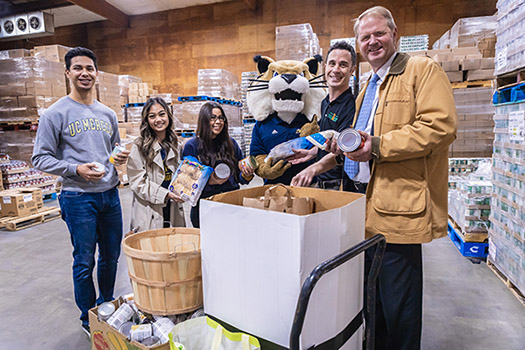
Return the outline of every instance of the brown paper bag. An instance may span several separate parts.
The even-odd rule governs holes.
[[[306,215],[314,212],[314,201],[312,198],[302,197],[293,197],[290,189],[280,183],[267,189],[263,197],[254,198],[244,197],[243,200],[243,206],[280,212],[298,215]],[[283,195],[276,194],[276,188],[284,188],[287,192]]]

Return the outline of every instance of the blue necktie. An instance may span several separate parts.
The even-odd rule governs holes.
[[[368,85],[366,90],[358,117],[354,129],[363,131],[365,130],[372,111],[376,90],[377,85],[376,84],[379,78],[378,74],[373,74],[373,75]],[[348,175],[350,179],[354,178],[358,172],[359,168],[359,163],[351,160],[345,157],[344,170]]]

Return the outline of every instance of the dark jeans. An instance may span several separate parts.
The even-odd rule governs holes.
[[[334,179],[330,180],[319,180],[317,184],[318,184],[318,187],[322,189],[333,190],[340,190],[341,184],[341,179]]]
[[[419,350],[421,341],[422,319],[422,257],[421,244],[387,244],[378,279],[376,294],[376,316],[375,349],[402,350]],[[375,247],[374,247],[365,254],[365,276],[367,276],[370,269]],[[365,302],[366,300],[366,285],[365,287]]]
[[[68,227],[73,247],[73,276],[75,299],[77,305],[81,311],[81,319],[83,324],[88,324],[88,313],[89,309],[100,303],[113,300],[113,293],[123,232],[121,207],[118,190],[114,188],[105,192],[95,193],[64,191],[60,194],[59,199],[63,219]],[[97,278],[99,290],[99,296],[97,300],[92,276],[95,263],[94,259],[97,243],[99,254],[97,264]]]

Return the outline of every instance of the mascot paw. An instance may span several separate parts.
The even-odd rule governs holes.
[[[314,115],[312,122],[304,124],[301,128],[300,131],[300,137],[303,137],[311,135],[320,132],[320,128],[317,122],[317,115]]]
[[[284,160],[279,161],[272,166],[272,158],[270,158],[265,162],[266,155],[258,155],[256,158],[258,163],[258,167],[256,171],[257,175],[265,179],[272,180],[281,176],[289,169],[292,165]]]

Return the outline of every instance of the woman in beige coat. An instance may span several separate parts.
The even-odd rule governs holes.
[[[142,111],[142,119],[140,129],[141,136],[136,139],[130,152],[127,169],[131,188],[133,192],[131,224],[131,228],[140,231],[171,226],[176,227],[184,227],[185,223],[182,205],[183,199],[168,190],[169,183],[178,166],[179,158],[178,140],[173,128],[173,117],[171,111],[165,101],[161,98],[156,97],[148,99]]]

